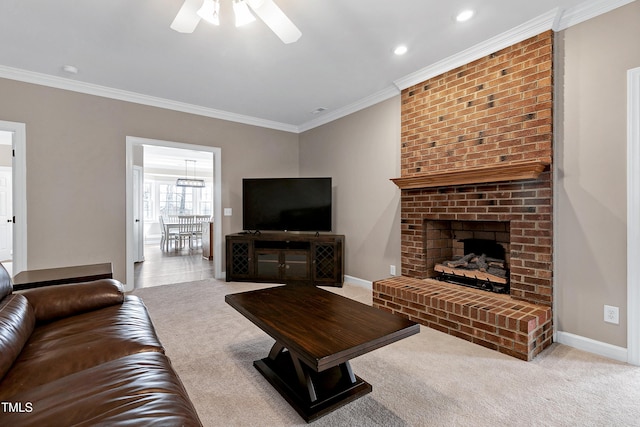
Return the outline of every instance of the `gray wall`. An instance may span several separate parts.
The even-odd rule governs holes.
[[[557,329],[621,347],[626,347],[627,310],[640,308],[626,306],[626,89],[627,70],[640,66],[640,1],[625,6],[570,28],[557,35],[559,59],[556,64],[556,83],[559,92],[556,150],[556,220],[554,225],[556,238],[556,255],[555,270]],[[603,322],[603,308],[605,304],[620,307],[620,325],[613,325]]]
[[[241,230],[241,177],[274,174],[298,176],[298,135],[83,94],[8,80],[0,79],[0,120],[26,123],[27,141],[27,180],[28,242],[27,265],[30,269],[112,261],[116,279],[125,281],[126,243],[125,216],[125,158],[126,136],[132,136],[208,146],[221,147],[222,167],[222,205],[233,208],[234,216],[221,218],[224,234]]]
[[[382,279],[389,276],[389,265],[394,264],[400,273],[400,190],[389,180],[400,176],[400,95],[344,118],[300,134],[300,173],[305,176],[333,176],[335,207],[334,231],[345,235],[346,257],[346,274],[366,280]]]

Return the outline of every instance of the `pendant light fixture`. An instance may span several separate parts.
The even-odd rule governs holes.
[[[176,186],[181,187],[192,187],[201,188],[205,187],[205,181],[202,179],[196,179],[196,160],[185,160],[185,178],[178,178],[176,181]],[[189,178],[187,169],[188,162],[193,162],[193,178]]]

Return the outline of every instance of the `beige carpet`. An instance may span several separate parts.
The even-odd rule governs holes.
[[[640,426],[640,368],[592,355],[557,343],[530,362],[524,362],[427,328],[423,326],[419,334],[356,358],[351,362],[354,372],[373,385],[373,392],[313,422],[317,426],[632,426]],[[251,364],[255,360],[265,357],[274,341],[224,302],[224,295],[264,287],[265,285],[204,280],[135,290],[147,306],[157,331],[205,426],[300,426],[307,425]],[[371,304],[370,291],[347,283],[338,293]]]

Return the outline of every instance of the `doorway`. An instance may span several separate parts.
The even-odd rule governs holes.
[[[213,219],[214,238],[212,243],[214,250],[213,262],[214,276],[219,279],[222,275],[221,202],[221,161],[219,148],[127,136],[127,289],[132,289],[137,285],[135,271],[141,267],[135,265],[136,257],[140,257],[140,243],[148,245],[144,248],[150,248],[151,257],[144,256],[145,260],[155,260],[160,249],[161,233],[158,218],[165,214],[184,213],[205,214]],[[176,188],[176,180],[178,178],[205,178],[214,185],[206,185],[210,190]],[[142,195],[142,203],[137,210],[134,194],[136,170],[141,170],[144,176]],[[174,251],[170,255],[175,256],[180,254]],[[141,230],[136,235],[136,228]],[[139,211],[140,215],[134,215]]]
[[[26,125],[22,123],[0,121],[0,260],[12,276],[26,269],[27,238],[26,189]]]
[[[0,167],[0,260],[7,270],[12,270],[13,252],[13,227],[12,188],[13,184],[12,173],[12,167],[2,164]],[[6,146],[1,142],[4,138],[3,133],[6,134],[6,132],[0,132],[0,144],[3,144],[0,148],[0,161],[4,162],[5,157],[4,149]]]

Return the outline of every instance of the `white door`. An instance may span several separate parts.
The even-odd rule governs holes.
[[[139,166],[134,166],[133,169],[133,232],[134,262],[140,262],[144,261],[144,233],[143,210],[143,169]]]
[[[8,167],[0,167],[0,262],[12,261],[13,249],[13,220],[12,197],[12,170]]]

